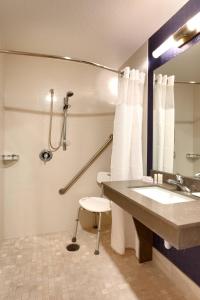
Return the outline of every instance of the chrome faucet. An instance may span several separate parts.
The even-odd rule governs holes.
[[[194,176],[194,178],[200,178],[200,171],[198,174],[197,172]]]
[[[173,185],[177,186],[177,190],[180,190],[184,192],[191,193],[190,187],[189,189],[185,184],[184,186],[184,180],[182,176],[178,174],[177,176],[176,174],[176,180],[170,179],[167,180],[168,183]]]

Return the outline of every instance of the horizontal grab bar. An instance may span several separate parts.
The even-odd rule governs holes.
[[[113,134],[111,134],[107,140],[103,145],[103,146],[98,149],[97,151],[90,159],[79,171],[69,182],[64,188],[62,188],[59,190],[59,194],[63,195],[64,194],[70,189],[73,185],[86,171],[96,160],[104,151],[109,145],[112,142],[113,138]]]

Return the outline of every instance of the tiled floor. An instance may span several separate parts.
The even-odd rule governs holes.
[[[184,296],[177,292],[174,287],[163,274],[150,263],[139,265],[132,250],[128,250],[125,256],[121,256],[114,253],[111,249],[109,243],[110,231],[104,231],[102,235],[101,254],[98,256],[93,255],[95,240],[95,236],[92,232],[81,231],[79,242],[81,246],[79,251],[72,253],[65,250],[66,243],[70,242],[70,235],[66,233],[51,234],[42,236],[30,237],[22,239],[10,240],[4,241],[0,249],[0,299],[15,300],[70,300],[113,300],[184,300]]]

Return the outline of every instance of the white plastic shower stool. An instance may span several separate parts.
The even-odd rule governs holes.
[[[72,242],[76,242],[77,238],[77,234],[78,224],[80,218],[80,214],[81,210],[86,210],[94,213],[99,215],[99,218],[97,230],[96,248],[93,254],[98,255],[99,253],[99,249],[100,235],[101,227],[102,213],[108,212],[111,211],[111,207],[110,200],[107,199],[103,197],[103,193],[101,197],[85,197],[80,199],[79,201],[79,205],[76,222],[75,226],[74,235],[72,239]],[[97,183],[101,185],[102,183],[103,182],[110,181],[110,173],[106,172],[98,172],[97,177]]]

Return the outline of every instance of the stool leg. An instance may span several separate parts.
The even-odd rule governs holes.
[[[76,220],[74,234],[72,240],[72,242],[76,242],[76,238],[77,234],[78,224],[80,215],[81,207],[79,207],[77,215],[77,219]]]
[[[94,224],[93,228],[96,229],[98,228],[97,223],[97,214],[98,213],[94,212]]]
[[[100,237],[101,225],[101,221],[102,213],[99,213],[99,219],[98,226],[97,237],[96,244],[96,248],[94,252],[95,255],[98,255],[99,253],[99,247]]]

